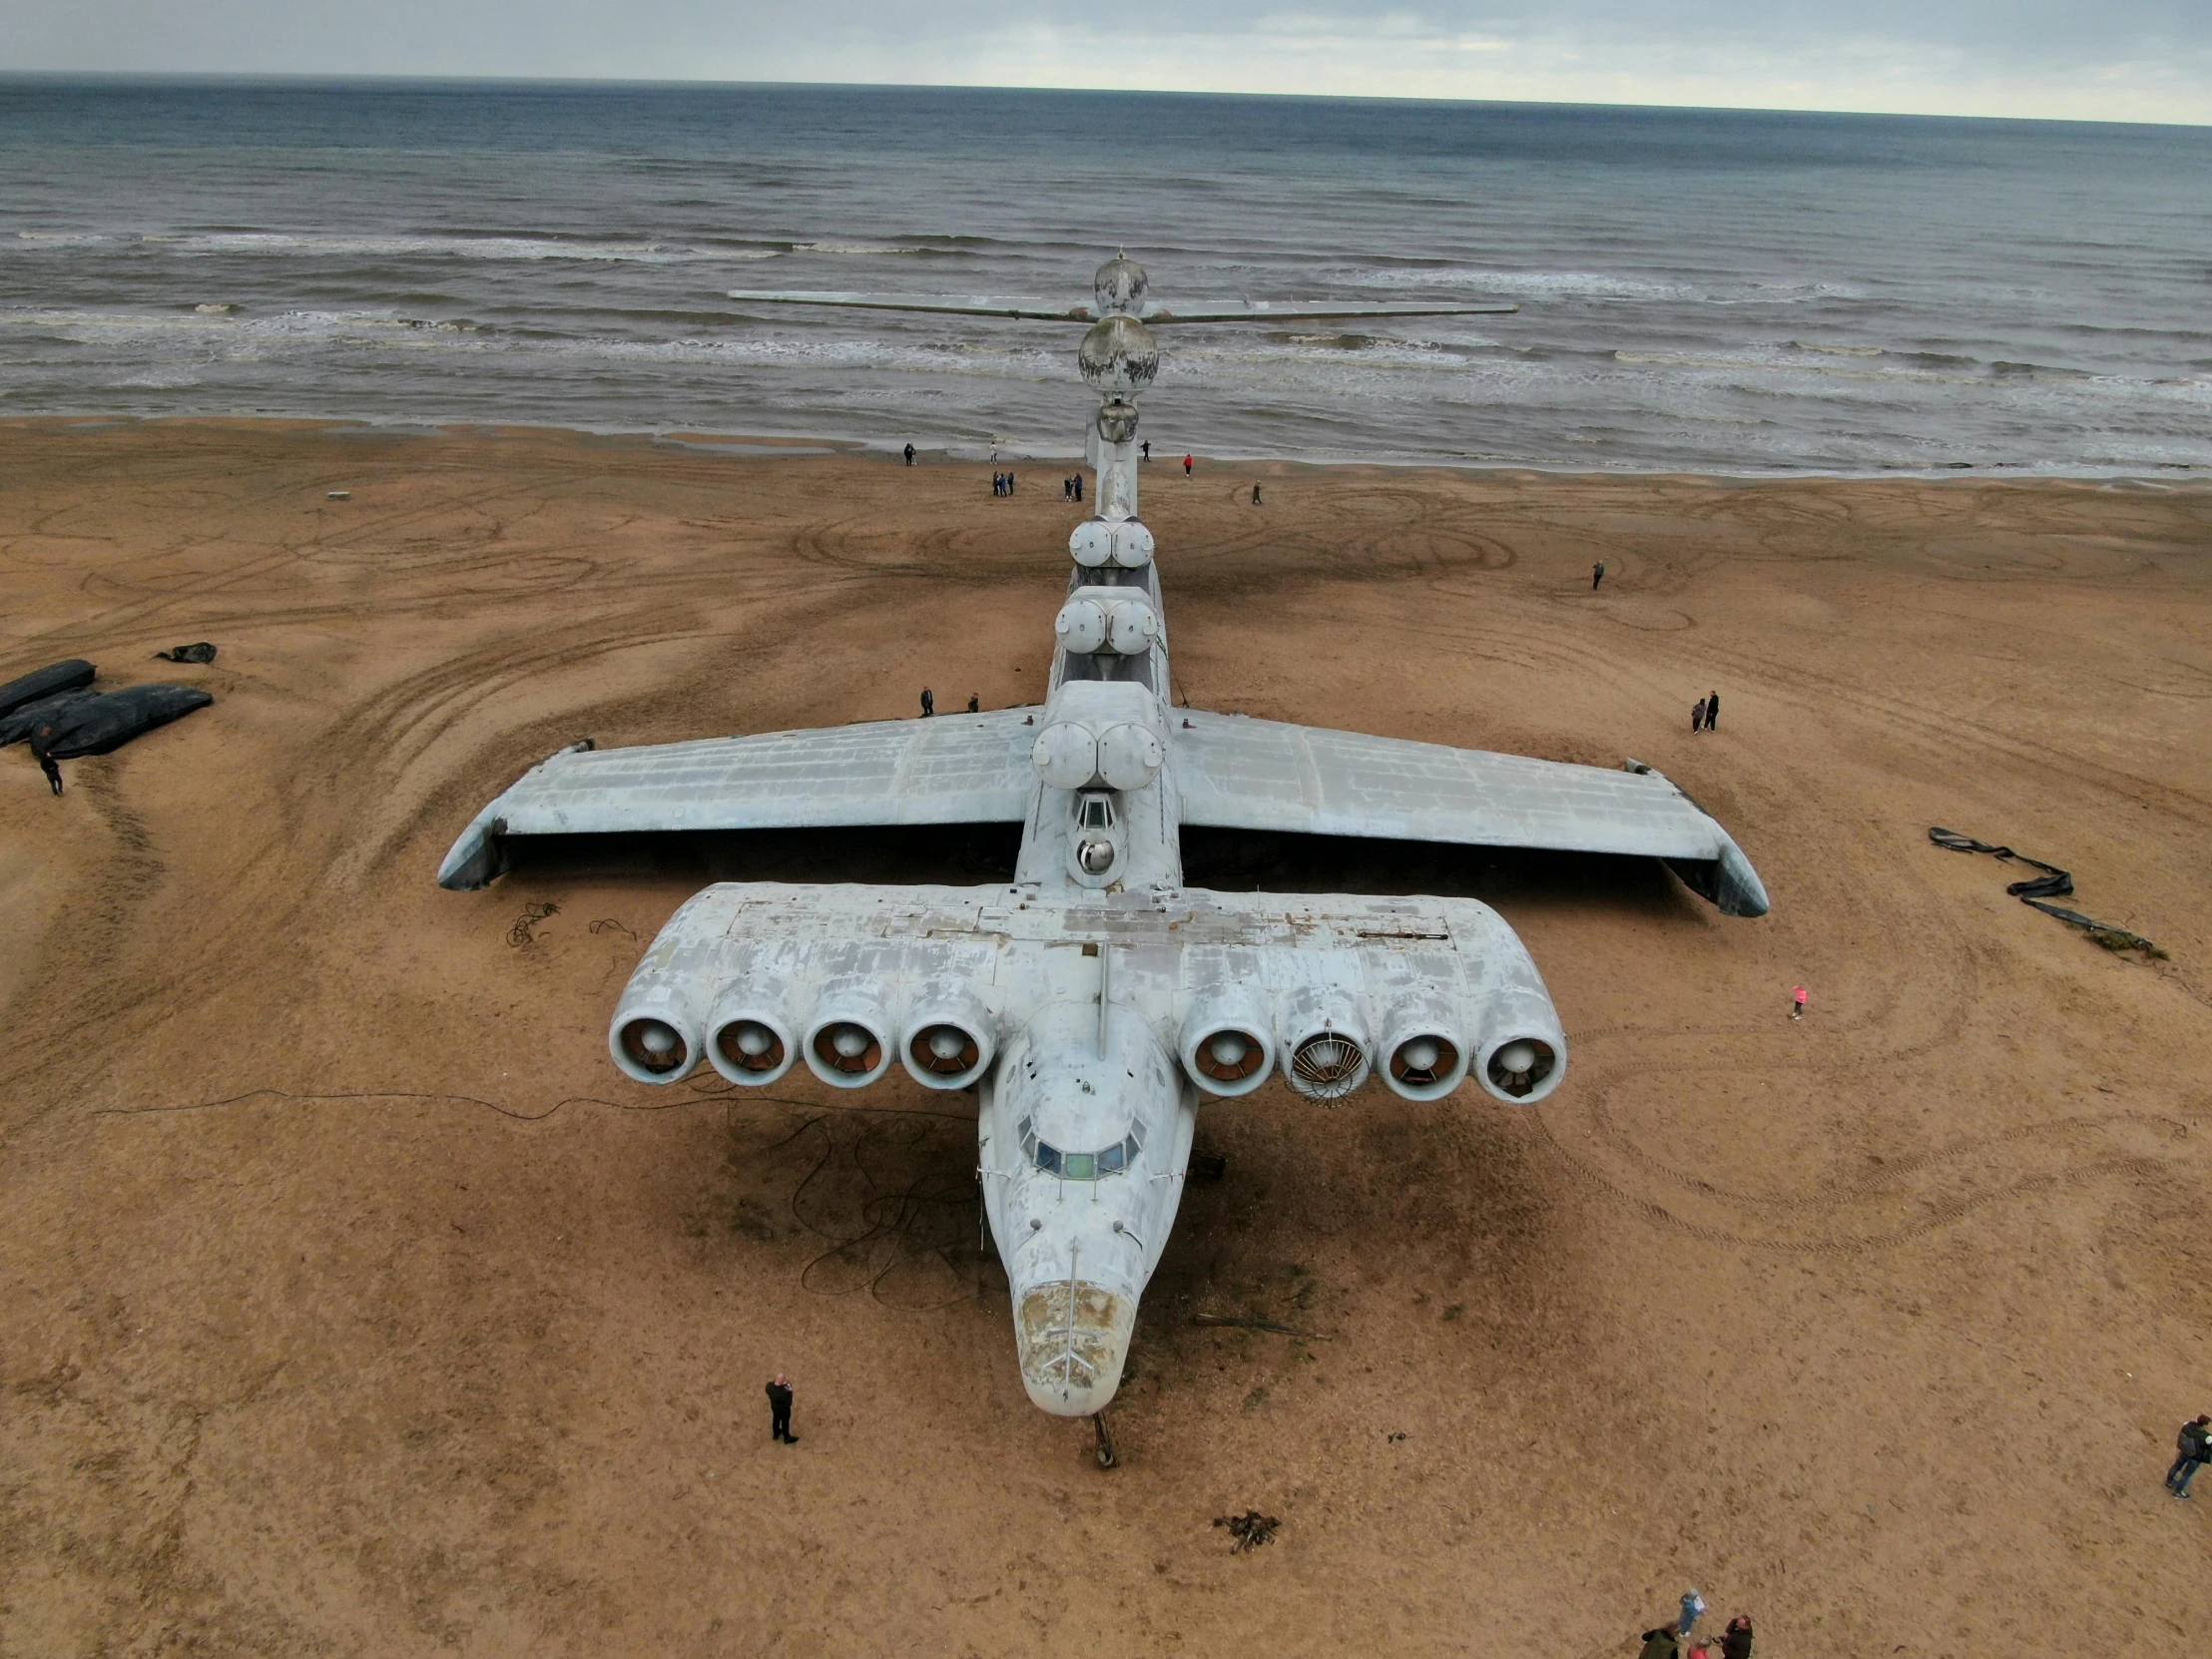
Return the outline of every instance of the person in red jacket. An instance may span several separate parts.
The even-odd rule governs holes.
[[[1187,452],[1183,462],[1185,471],[1187,476],[1192,474],[1194,463],[1194,456]]]

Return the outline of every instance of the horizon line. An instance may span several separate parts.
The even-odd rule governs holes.
[[[1794,106],[1460,98],[1370,93],[1327,93],[948,82],[738,80],[704,77],[661,77],[363,73],[327,71],[169,71],[0,68],[0,84],[27,82],[236,85],[477,87],[483,86],[655,90],[794,90],[847,92],[932,92],[1360,104],[1540,110],[1614,110],[1681,114],[1843,117],[1868,120],[1966,123],[1987,125],[2143,129],[2191,132],[2212,131],[2212,123],[2049,116],[1992,115]]]

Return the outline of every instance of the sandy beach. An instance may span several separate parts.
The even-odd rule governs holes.
[[[857,1655],[1626,1654],[1687,1588],[1759,1620],[1761,1656],[2191,1653],[2212,1625],[2212,1487],[2185,1505],[2159,1489],[2179,1421],[2212,1405],[2212,488],[2119,483],[1732,480],[1213,464],[1147,472],[1181,698],[1203,707],[1596,764],[1653,763],[1732,829],[1774,895],[1764,920],[1722,918],[1655,868],[1423,854],[1419,877],[1493,902],[1530,944],[1576,1047],[1568,1082],[1539,1109],[1364,1094],[1331,1112],[1271,1085],[1200,1120],[1226,1175],[1194,1186],[1143,1311],[1110,1473],[1093,1466],[1089,1429],[1031,1408],[1016,1374],[1002,1274],[975,1234],[973,1117],[897,1076],[856,1100],[790,1078],[769,1098],[629,1084],[604,1051],[613,996],[696,875],[527,870],[471,895],[437,888],[436,862],[475,808],[552,750],[818,725],[1040,698],[1071,521],[1049,461],[995,500],[985,465],[552,433],[41,420],[0,425],[0,678],[82,654],[113,684],[167,678],[212,690],[216,705],[48,787],[22,747],[0,763],[0,1653]],[[2156,939],[2169,959],[2114,952],[2004,894],[2018,869],[1929,844],[1937,824],[2072,869],[2078,908]],[[796,1380],[798,1447],[771,1444],[762,1382],[780,1367]],[[1241,1555],[1212,1521],[1257,1506],[1283,1522],[1273,1544]],[[1199,1312],[1264,1319],[1310,1336],[1198,1326]],[[153,651],[205,638],[218,661],[174,668]],[[1691,703],[1717,688],[1721,730],[1692,737]],[[1406,878],[1350,852],[1341,879]]]

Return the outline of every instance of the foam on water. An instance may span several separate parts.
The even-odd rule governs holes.
[[[1096,259],[1120,245],[1147,262],[1162,299],[1516,299],[1518,315],[1174,328],[1145,422],[1159,450],[1738,472],[1996,469],[2091,473],[2212,469],[2212,269],[2200,233],[2212,210],[2212,133],[2192,130],[1718,113],[890,89],[0,82],[0,412],[247,413],[750,432],[1064,455],[1082,430],[1072,328],[922,315],[739,307],[723,291],[741,284],[1082,298]]]

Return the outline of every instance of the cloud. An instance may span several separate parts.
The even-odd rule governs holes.
[[[2212,9],[2198,0],[1862,0],[1848,8],[1826,0],[1466,0],[1420,6],[1219,0],[1185,19],[1146,10],[1125,27],[1006,0],[950,0],[925,8],[852,0],[0,0],[0,67],[23,70],[432,75],[925,83],[1680,104],[2203,122],[2212,108]]]

